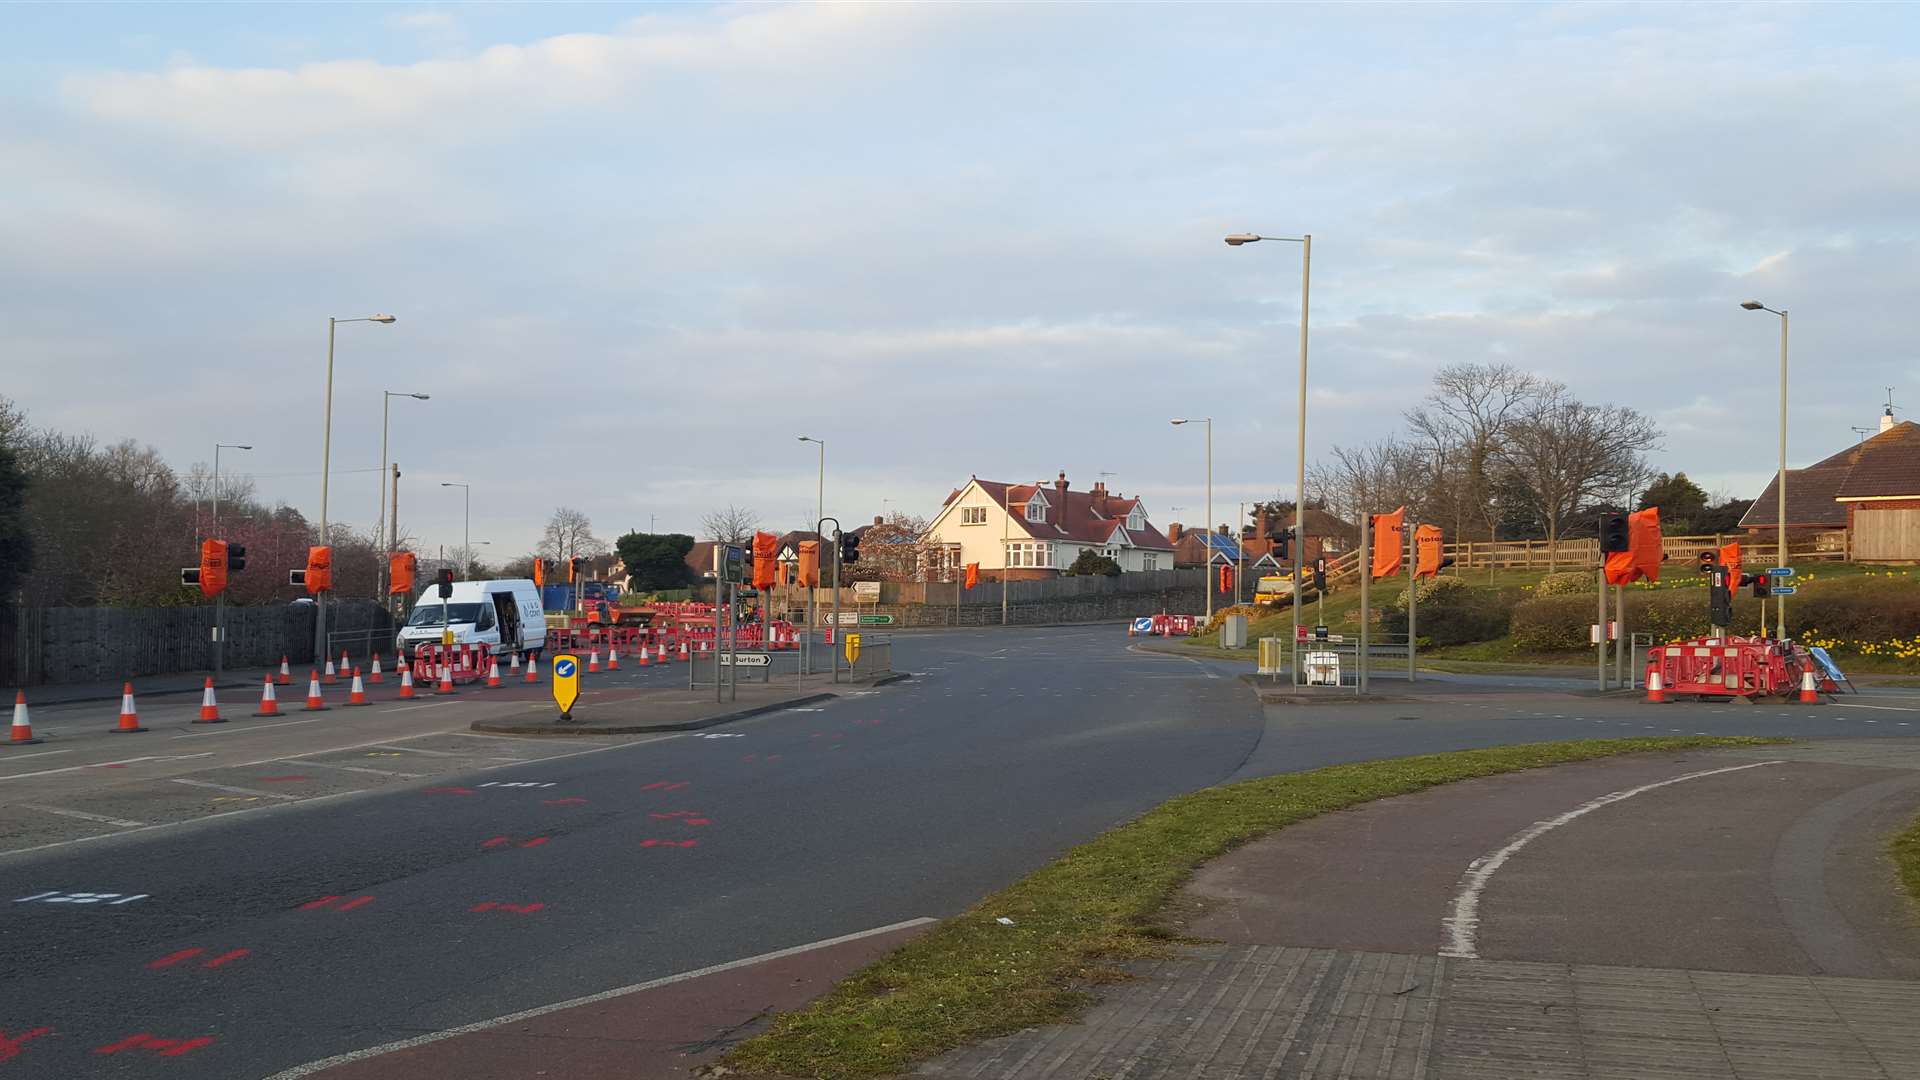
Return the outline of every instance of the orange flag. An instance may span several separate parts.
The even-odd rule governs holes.
[[[1420,577],[1436,577],[1441,567],[1443,543],[1443,535],[1440,526],[1422,524],[1416,527],[1415,540],[1418,555],[1415,576]]]
[[[1375,580],[1396,575],[1401,571],[1405,541],[1405,515],[1407,509],[1403,506],[1392,513],[1372,515],[1373,528],[1372,549],[1372,575]]]

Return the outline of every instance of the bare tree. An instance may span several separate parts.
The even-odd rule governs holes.
[[[1435,373],[1432,387],[1423,403],[1407,412],[1406,419],[1427,460],[1430,477],[1451,487],[1446,500],[1453,513],[1455,538],[1463,538],[1470,519],[1491,538],[1497,518],[1492,499],[1492,472],[1516,418],[1537,400],[1559,388],[1555,384],[1505,364],[1449,364]]]
[[[1313,465],[1310,488],[1320,494],[1331,514],[1358,524],[1365,513],[1384,512],[1405,504],[1416,516],[1422,513],[1430,479],[1422,453],[1410,445],[1390,440],[1356,447],[1333,447],[1329,459]],[[1282,524],[1291,523],[1289,515]]]
[[[549,521],[539,547],[539,556],[562,563],[576,556],[590,558],[605,554],[608,545],[593,535],[591,521],[585,513],[573,508],[563,506],[556,509]]]
[[[1558,387],[1531,403],[1508,429],[1497,464],[1516,482],[1506,487],[1525,493],[1548,535],[1550,572],[1555,568],[1558,540],[1569,519],[1582,508],[1602,502],[1624,505],[1651,472],[1643,452],[1658,448],[1662,433],[1654,422],[1628,406],[1583,404]]]
[[[757,514],[750,508],[743,508],[729,504],[723,509],[710,512],[701,518],[701,530],[708,539],[731,544],[741,544],[749,542],[754,532],[760,528]]]
[[[926,519],[902,512],[893,512],[882,521],[860,528],[859,562],[843,570],[843,580],[907,582],[923,579],[930,554],[926,539],[929,524]]]

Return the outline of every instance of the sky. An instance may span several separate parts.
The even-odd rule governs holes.
[[[337,328],[329,517],[368,528],[377,514],[382,389],[432,395],[394,402],[390,446],[402,469],[402,530],[429,547],[462,541],[462,483],[472,484],[471,535],[496,560],[530,551],[556,505],[583,509],[607,539],[630,529],[697,532],[702,514],[731,502],[786,530],[812,518],[819,451],[800,434],[826,440],[826,512],[851,525],[888,512],[931,515],[967,476],[1025,482],[1056,475],[1142,496],[1157,523],[1204,517],[1204,432],[1171,416],[1214,418],[1214,519],[1292,488],[1300,245],[1224,246],[1225,233],[1313,234],[1308,455],[1392,436],[1441,364],[1503,361],[1650,414],[1666,433],[1651,460],[1728,496],[1756,495],[1777,459],[1778,320],[1737,307],[1749,296],[1792,312],[1790,463],[1801,466],[1850,444],[1886,399],[1920,401],[1912,318],[1920,252],[1920,8],[1899,4],[1628,5],[778,4],[5,5],[0,16],[0,388],[42,425],[153,444],[183,471],[222,442],[254,444],[221,460],[254,476],[260,496],[318,517],[328,318],[391,312],[399,321]]]

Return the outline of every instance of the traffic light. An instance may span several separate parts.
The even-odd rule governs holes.
[[[390,595],[411,595],[415,584],[417,568],[417,555],[412,552],[395,552],[390,555],[389,562],[390,585],[388,591]]]
[[[1756,598],[1767,598],[1771,596],[1770,581],[1770,576],[1764,573],[1751,574],[1742,576],[1741,584],[1750,585],[1752,590],[1751,595]]]
[[[1327,560],[1323,555],[1315,559],[1312,567],[1313,579],[1313,586],[1316,591],[1323,594],[1326,592],[1326,578]]]
[[[290,584],[304,584],[309,594],[317,594],[331,589],[331,546],[310,546],[305,572],[295,571],[290,574]]]
[[[291,569],[288,574],[288,583],[293,586],[305,586],[307,573],[305,569]],[[196,576],[195,581],[197,581],[197,571],[195,571]],[[183,571],[183,580],[185,580],[184,575]]]
[[[1628,519],[1625,514],[1609,514],[1600,516],[1599,523],[1600,551],[1604,554],[1627,552],[1631,549]]]
[[[840,533],[839,537],[840,547],[840,561],[842,565],[851,565],[857,562],[859,557],[858,548],[860,541],[858,530]]]
[[[1710,622],[1712,626],[1724,628],[1732,624],[1732,598],[1729,578],[1725,570],[1716,566],[1710,579]]]
[[[1281,529],[1274,537],[1276,554],[1277,559],[1283,563],[1288,560],[1292,538],[1293,529],[1290,527]]]
[[[1219,591],[1224,594],[1233,590],[1233,567],[1226,565],[1221,565],[1219,569]]]
[[[1711,550],[1699,551],[1697,565],[1698,573],[1709,574],[1719,568],[1719,555],[1717,551]]]
[[[228,546],[224,541],[215,539],[202,540],[198,584],[203,594],[209,597],[217,596],[227,588]]]
[[[200,571],[197,566],[181,568],[181,582],[183,586],[198,586],[200,582]]]
[[[586,562],[584,558],[575,556],[568,560],[568,583],[575,583],[580,577]]]
[[[445,600],[451,597],[453,590],[453,581],[454,577],[452,568],[443,568],[436,572],[435,579],[439,598]]]
[[[245,570],[247,563],[246,558],[247,550],[244,545],[229,543],[226,546],[226,568],[230,571],[236,571]]]

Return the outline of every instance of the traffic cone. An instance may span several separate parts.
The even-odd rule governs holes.
[[[412,699],[415,695],[415,689],[411,673],[411,667],[402,665],[401,670],[401,679],[399,697],[403,699]]]
[[[26,745],[39,743],[43,741],[34,737],[31,727],[28,708],[23,690],[17,690],[9,742],[9,745]]]
[[[282,715],[278,706],[274,680],[269,678],[263,681],[262,694],[258,709],[253,715],[257,717],[265,717]]]
[[[337,673],[334,663],[330,659],[325,662],[323,679],[324,683],[330,685],[337,682]]]
[[[303,711],[324,711],[330,708],[325,702],[323,697],[320,678],[317,673],[310,672],[310,682]]]
[[[198,718],[193,723],[219,723],[226,722],[219,716],[217,700],[211,676],[205,678],[203,697]]]
[[[364,706],[372,704],[367,698],[360,669],[356,667],[352,671],[352,681],[350,689],[350,697],[347,706]]]
[[[277,679],[279,685],[291,685],[291,674],[287,656],[283,654],[278,674]]]
[[[435,690],[436,695],[450,695],[458,693],[452,682],[453,670],[450,664],[442,663],[439,670],[439,681]]]
[[[597,648],[590,652],[589,664],[586,670],[590,673],[595,673],[599,671],[600,667]]]
[[[606,667],[607,671],[615,671],[619,669],[618,655],[617,646],[610,646],[608,660]]]
[[[122,702],[117,727],[111,730],[115,733],[132,733],[143,732],[149,730],[139,724],[131,682],[126,682],[123,686]]]
[[[352,669],[347,650],[343,648],[340,658],[338,668],[338,672],[342,677],[346,677]]]
[[[501,672],[496,658],[491,663],[484,688],[493,689],[502,688]]]
[[[528,663],[525,670],[524,681],[527,683],[536,683],[539,681],[538,670],[537,655],[529,653],[528,658]]]
[[[1808,669],[1803,671],[1801,684],[1798,699],[1798,703],[1809,704],[1820,703],[1814,676],[1812,670]]]
[[[685,641],[681,641],[679,656],[681,662],[690,662],[691,657],[689,645]]]
[[[1647,680],[1647,692],[1646,701],[1650,703],[1663,703],[1667,701],[1664,685],[1658,668],[1654,668],[1649,672]]]
[[[384,683],[384,676],[379,655],[376,651],[372,657],[372,665],[366,681],[376,684]]]
[[[517,676],[521,673],[520,655],[520,651],[516,650],[510,653],[510,662],[509,669],[507,673],[509,677]]]
[[[642,645],[639,651],[637,662],[637,666],[644,667],[650,666],[651,662],[648,649],[646,645]]]

